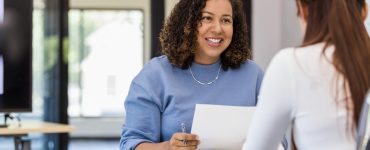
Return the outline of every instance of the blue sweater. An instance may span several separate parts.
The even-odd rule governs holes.
[[[196,103],[197,104],[209,104],[239,106],[255,106],[257,102],[257,98],[263,74],[262,70],[252,61],[248,61],[241,65],[240,69],[229,69],[225,71],[221,69],[218,79],[213,83],[209,85],[201,85],[194,80],[188,68],[184,70],[170,64],[166,56],[160,56],[149,61],[137,76],[132,81],[128,95],[125,101],[126,117],[125,124],[122,131],[120,145],[120,150],[133,150],[139,144],[143,142],[149,142],[156,143],[170,140],[171,136],[176,132],[181,132],[181,123],[185,123],[187,128],[186,132],[190,133]],[[220,61],[210,65],[192,64],[191,69],[195,78],[202,82],[208,82],[214,80],[219,69]]]

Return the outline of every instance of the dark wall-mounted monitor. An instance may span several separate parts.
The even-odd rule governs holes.
[[[0,0],[0,9],[0,19],[0,43],[0,112],[32,112],[32,7],[32,0]]]

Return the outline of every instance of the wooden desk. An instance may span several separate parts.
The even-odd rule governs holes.
[[[21,126],[19,128],[18,124],[11,124],[9,127],[5,128],[0,128],[0,136],[3,135],[17,135],[35,133],[66,133],[71,132],[75,129],[72,126],[68,125],[60,124],[56,123],[40,122],[22,122]]]
[[[15,149],[18,150],[20,146],[24,149],[30,149],[31,142],[29,140],[26,146],[25,147],[22,143],[21,137],[33,133],[68,133],[73,131],[74,129],[72,126],[68,125],[61,124],[55,123],[42,122],[38,122],[34,121],[36,122],[22,122],[21,126],[20,127],[17,123],[15,124],[11,124],[6,128],[0,128],[0,136],[12,136],[14,137],[14,141]]]

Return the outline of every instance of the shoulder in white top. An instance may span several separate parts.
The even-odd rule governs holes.
[[[290,125],[293,127],[293,135],[297,148],[301,150],[335,150],[347,150],[355,148],[355,141],[350,129],[351,123],[347,123],[348,120],[344,102],[337,99],[335,95],[343,93],[341,89],[336,93],[337,87],[341,87],[343,83],[331,62],[334,50],[334,46],[329,46],[323,54],[324,42],[310,46],[297,48],[288,48],[280,51],[272,60],[267,70],[263,80],[256,112],[245,143],[243,147],[244,150],[265,150],[276,149]],[[343,95],[338,95],[340,99]]]

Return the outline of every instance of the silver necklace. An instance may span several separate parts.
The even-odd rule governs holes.
[[[196,79],[191,69],[191,66],[189,66],[189,70],[191,74],[193,79],[198,83],[202,85],[209,85],[216,81],[218,79],[221,68],[221,63],[220,66],[218,70],[218,72],[215,78],[216,79],[211,80],[213,81],[207,82],[202,82]]]

